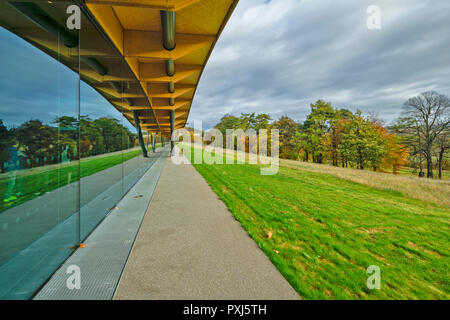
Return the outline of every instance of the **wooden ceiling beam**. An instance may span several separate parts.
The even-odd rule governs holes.
[[[148,106],[130,106],[129,105],[128,110],[136,111],[143,110],[149,110],[150,112],[151,108]]]
[[[195,3],[201,1],[199,0],[153,0],[135,0],[132,2],[128,0],[86,0],[86,4],[106,5],[113,6],[121,6],[138,8],[142,8],[158,10],[164,10],[177,11],[187,7]]]
[[[201,72],[201,66],[191,65],[176,65],[176,71],[174,76],[168,76],[166,73],[165,66],[163,62],[159,63],[141,63],[139,68],[140,70],[139,79],[142,81],[148,82],[165,83],[172,82],[176,83],[194,74]]]
[[[97,90],[101,91],[106,94],[110,96],[114,97],[118,99],[125,98],[145,98],[147,97],[143,94],[131,93],[120,93],[115,90],[116,89],[100,86],[96,85],[98,86],[94,86]]]
[[[84,68],[80,71],[81,76],[86,77],[100,83],[107,82],[116,81],[114,82],[125,81],[131,81],[136,80],[132,77],[124,77],[120,74],[118,75],[110,71],[109,67],[108,70],[108,74],[107,74],[103,76],[88,67]]]
[[[193,101],[189,100],[178,100],[180,101],[175,101],[175,104],[172,106],[168,105],[160,105],[154,104],[153,107],[154,110],[175,110],[185,106],[191,103]]]
[[[182,95],[193,91],[196,88],[193,86],[179,87],[177,86],[174,93],[169,93],[166,85],[165,88],[165,92],[160,92],[163,90],[158,90],[152,89],[153,85],[148,85],[149,93],[149,95],[153,98],[176,98]]]
[[[215,36],[188,34],[181,34],[177,33],[176,37],[177,41],[176,48],[171,51],[166,50],[163,46],[163,36],[161,32],[134,30],[124,30],[124,56],[127,57],[150,58],[163,59],[171,59],[176,60],[207,46],[210,46],[216,40]]]

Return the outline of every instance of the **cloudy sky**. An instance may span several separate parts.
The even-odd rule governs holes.
[[[330,101],[336,107],[342,107],[374,114],[389,123],[399,116],[404,100],[428,90],[435,90],[450,96],[450,0],[241,0],[216,46],[200,82],[188,122],[192,125],[193,120],[202,120],[204,129],[212,128],[224,114],[257,113],[269,113],[274,120],[286,114],[296,120],[304,120],[312,103],[319,99]],[[52,121],[58,114],[75,115],[77,108],[77,75],[14,35],[0,27],[0,61],[4,61],[0,81],[0,117],[7,126],[16,126],[32,118],[38,118],[46,122]],[[94,118],[102,116],[121,116],[96,91],[82,84],[82,112]],[[381,30],[368,30],[366,23],[369,16],[366,11],[369,5],[377,5],[381,10]]]
[[[287,115],[297,120],[304,119],[309,110],[310,104],[318,99],[329,101],[335,106],[373,113],[388,123],[398,117],[403,102],[410,97],[431,89],[450,95],[450,0],[342,0],[241,0],[216,46],[200,82],[188,122],[202,119],[204,128],[212,127],[226,113],[238,115],[244,112],[269,113],[274,119]],[[381,10],[381,30],[368,30],[366,23],[369,16],[366,11],[369,5],[377,5]]]

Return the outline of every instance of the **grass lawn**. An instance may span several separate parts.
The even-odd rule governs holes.
[[[450,211],[448,207],[411,198],[393,190],[384,190],[357,183],[328,174],[303,170],[299,167],[280,167],[278,174],[271,176],[262,176],[258,165],[214,165],[198,164],[194,166],[228,207],[242,225],[303,299],[450,299],[449,245],[450,241]],[[381,290],[369,290],[366,285],[367,277],[366,270],[371,264],[381,267]],[[186,149],[185,154],[191,154]]]
[[[78,174],[78,162],[74,160],[73,164],[33,174],[23,175],[18,174],[16,177],[14,193],[18,200],[5,203],[1,198],[0,209],[1,212],[37,197],[40,195],[76,181]],[[80,166],[81,178],[106,169],[131,159],[141,154],[143,152],[139,149],[131,151],[92,159],[88,158],[82,159]],[[5,176],[0,181],[0,195],[4,196],[11,179]]]

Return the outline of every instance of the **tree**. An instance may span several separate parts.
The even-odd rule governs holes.
[[[225,114],[220,120],[220,122],[213,127],[217,129],[222,133],[223,137],[223,143],[224,149],[226,146],[226,130],[229,129],[235,129],[238,127],[239,123],[239,118],[230,114]]]
[[[297,153],[303,152],[303,161],[308,162],[309,160],[309,156],[312,152],[312,142],[307,132],[308,126],[305,121],[303,124],[298,124],[298,129],[294,137],[293,136],[293,141]]]
[[[52,122],[58,124],[58,129],[60,133],[64,134],[73,140],[77,140],[78,138],[78,121],[75,117],[65,116],[60,116],[62,117],[58,117]]]
[[[267,114],[263,113],[256,115],[253,129],[254,129],[258,132],[262,129],[269,129],[270,127],[270,121],[273,119]]]
[[[46,159],[51,158],[57,160],[59,155],[58,148],[58,138],[57,131],[53,128],[44,124],[39,120],[31,120],[24,123],[13,131],[14,135],[18,141],[20,145],[19,147],[23,148],[26,156],[30,159],[30,166],[32,167],[42,165],[46,163]]]
[[[338,166],[338,161],[339,155],[338,148],[342,141],[342,136],[344,133],[345,121],[351,119],[353,115],[350,110],[344,109],[339,109],[341,110],[336,110],[334,116],[330,118],[330,127],[326,134],[326,139],[327,143],[326,144],[330,152],[330,156],[333,166]],[[342,164],[344,167],[344,163],[342,160]]]
[[[314,163],[322,163],[326,144],[326,136],[325,136],[332,126],[332,122],[336,120],[336,112],[332,107],[330,102],[324,102],[323,100],[319,100],[315,103],[310,105],[311,107],[311,111],[304,124],[305,133],[303,134],[308,136],[308,145],[309,151],[312,155]]]
[[[404,103],[404,107],[403,115],[406,121],[410,124],[411,128],[416,132],[419,148],[426,158],[427,168],[427,178],[433,178],[433,165],[432,161],[433,151],[433,145],[442,132],[448,128],[449,124],[450,99],[446,96],[433,91],[429,91],[421,94],[421,95],[411,98]]]
[[[117,119],[108,117],[103,117],[93,121],[93,125],[100,129],[103,139],[106,151],[106,152],[110,152],[119,151],[127,148],[127,137],[124,137],[124,128]]]
[[[442,132],[437,139],[438,157],[438,173],[439,179],[442,179],[442,173],[444,156],[447,150],[449,150],[450,148],[449,130],[447,129]]]
[[[8,159],[8,151],[9,149],[14,143],[13,135],[11,133],[4,125],[2,120],[0,118],[0,171],[4,173],[5,167],[4,169],[4,164]]]
[[[387,134],[386,132],[385,136],[386,146],[386,155],[382,161],[383,167],[392,167],[393,174],[397,174],[397,170],[408,162],[409,153],[408,149],[405,145],[401,144],[401,138],[396,136],[392,134]]]
[[[101,128],[95,125],[95,123],[87,116],[80,116],[80,134],[81,138],[80,145],[80,149],[81,157],[86,157],[88,156],[102,154],[106,152],[106,148],[104,142],[104,138],[102,134]]]
[[[386,146],[382,134],[378,125],[365,118],[361,115],[361,111],[358,110],[354,117],[350,121],[345,122],[344,133],[342,136],[342,142],[340,146],[340,152],[345,159],[362,170],[367,167],[371,168],[375,171],[379,166],[383,158],[386,154]]]
[[[255,113],[243,113],[238,117],[228,114],[222,117],[219,123],[218,123],[213,127],[219,130],[223,136],[223,146],[226,147],[226,129],[242,129],[244,132],[250,129],[255,130],[258,135],[259,130],[264,129],[269,129],[270,125],[271,117],[267,114],[264,113],[256,115]],[[248,152],[249,143],[248,138],[246,138],[246,149]],[[236,136],[234,145],[237,146]],[[259,134],[257,138],[259,140]]]
[[[279,120],[272,123],[272,127],[279,130],[279,149],[280,147],[279,156],[282,158],[288,159],[292,159],[297,157],[296,150],[295,138],[297,131],[298,126],[296,122],[287,116],[282,116]]]
[[[223,135],[225,136],[227,128],[228,129],[233,129],[237,127],[239,122],[239,118],[235,116],[228,114],[221,118],[219,123],[218,123],[213,127],[215,128],[222,132]]]
[[[253,129],[255,125],[256,121],[256,118],[255,113],[248,114],[244,113],[243,112],[239,118],[238,127],[234,129],[241,129],[245,131],[249,129]]]
[[[410,119],[401,117],[396,122],[393,126],[392,129],[397,135],[401,137],[402,143],[409,148],[409,157],[408,161],[410,165],[414,170],[419,169],[418,177],[424,177],[423,166],[424,153],[421,148],[421,136],[419,133],[418,127],[416,126],[414,121]]]

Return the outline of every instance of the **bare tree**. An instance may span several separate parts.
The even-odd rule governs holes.
[[[446,96],[433,91],[429,91],[408,100],[404,104],[404,117],[411,120],[415,127],[420,143],[419,147],[426,157],[427,167],[427,178],[433,178],[433,168],[432,157],[433,145],[438,137],[446,130],[448,129],[449,123],[450,99]]]
[[[447,129],[441,133],[437,139],[438,162],[439,178],[440,179],[442,179],[442,173],[444,156],[446,152],[446,151],[450,149],[450,131]]]

